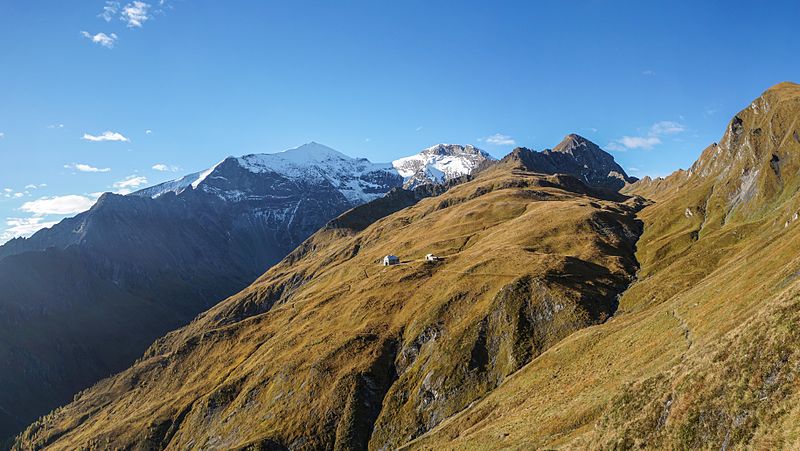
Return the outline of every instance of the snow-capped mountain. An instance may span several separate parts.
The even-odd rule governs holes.
[[[390,189],[400,184],[397,174],[390,164],[376,164],[362,158],[352,158],[321,144],[313,142],[295,148],[276,153],[266,154],[253,154],[240,157],[229,157],[209,169],[138,191],[135,195],[157,198],[169,192],[179,194],[189,189],[200,190],[227,200],[236,200],[245,198],[253,194],[246,186],[239,186],[230,176],[237,172],[266,175],[278,175],[295,182],[328,184],[343,195],[353,206],[370,201],[381,196]]]
[[[464,146],[455,144],[438,144],[423,150],[418,154],[393,161],[392,165],[404,179],[404,187],[408,188],[427,183],[440,183],[460,176],[469,174],[479,165],[485,161],[494,159],[491,155],[471,145]]]

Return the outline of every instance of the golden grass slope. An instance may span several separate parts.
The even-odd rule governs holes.
[[[325,228],[247,289],[200,316],[192,324],[161,339],[133,367],[76,396],[74,401],[36,422],[17,439],[16,447],[22,449],[46,446],[52,449],[252,448],[257,449],[391,449],[414,439],[490,392],[510,374],[578,329],[604,321],[616,311],[618,293],[631,281],[638,266],[633,256],[640,228],[635,218],[637,200],[594,193],[571,177],[527,173],[519,162],[511,157],[472,180],[373,223],[360,232],[341,228]],[[399,254],[404,264],[392,267],[379,266],[385,254]],[[430,252],[444,257],[443,262],[425,263],[422,258]]]
[[[799,182],[800,158],[800,86],[786,82],[771,88],[733,119],[720,143],[709,147],[690,170],[677,172],[663,181],[642,180],[626,189],[657,201],[639,212],[645,226],[636,252],[641,265],[638,279],[622,296],[618,313],[610,321],[578,331],[542,354],[477,403],[407,446],[416,449],[495,449],[500,448],[627,449],[634,448],[669,449],[800,449],[800,262]]]

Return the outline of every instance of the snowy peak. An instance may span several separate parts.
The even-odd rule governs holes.
[[[315,186],[338,191],[353,206],[379,198],[393,187],[403,186],[409,188],[428,183],[441,183],[472,172],[482,162],[493,159],[489,154],[470,145],[438,144],[427,148],[415,155],[397,160],[391,163],[373,163],[363,158],[354,158],[314,141],[301,146],[275,153],[250,154],[239,157],[229,157],[209,169],[138,191],[135,196],[157,198],[169,193],[179,195],[190,192],[212,195],[226,201],[257,198],[266,195],[266,184],[274,187],[276,178],[297,186]]]
[[[275,187],[278,179],[282,180],[281,185],[291,184],[297,186],[315,186],[338,191],[353,206],[375,199],[394,187],[402,185],[402,179],[389,164],[376,164],[362,158],[353,158],[319,143],[311,142],[298,147],[275,153],[253,154],[237,157],[229,157],[209,169],[138,191],[133,195],[156,198],[171,192],[180,195],[188,191],[209,194],[226,201],[247,199],[252,200],[260,196],[266,196],[268,191]]]
[[[393,161],[392,165],[404,179],[404,187],[409,188],[428,183],[441,183],[460,176],[470,174],[479,165],[485,161],[495,159],[485,152],[471,145],[464,146],[455,144],[438,144],[427,148],[415,155]]]

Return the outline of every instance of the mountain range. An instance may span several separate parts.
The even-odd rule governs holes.
[[[14,239],[0,247],[0,319],[3,323],[0,351],[6,363],[0,371],[0,384],[14,389],[0,392],[0,435],[10,436],[40,415],[65,402],[83,388],[130,365],[158,337],[189,322],[194,316],[242,289],[300,245],[318,229],[347,210],[372,201],[377,204],[368,210],[357,208],[342,222],[358,220],[364,226],[375,220],[375,211],[394,212],[442,191],[435,186],[447,186],[479,169],[497,163],[489,154],[470,146],[440,144],[389,164],[376,164],[347,156],[320,144],[311,143],[280,153],[228,157],[211,168],[126,195],[104,194],[90,210],[24,239]],[[551,163],[542,172],[561,172]],[[594,146],[589,152],[606,154]]]
[[[548,152],[518,148],[499,161],[480,165],[471,175],[407,191],[399,189],[346,212],[324,226],[246,288],[200,314],[191,323],[155,341],[131,367],[76,395],[73,401],[32,424],[15,441],[16,448],[249,449],[546,449],[715,448],[791,449],[800,446],[800,387],[800,337],[795,326],[800,320],[800,221],[800,84],[784,83],[772,87],[731,120],[720,142],[709,146],[691,168],[660,179],[631,180],[584,139],[573,135]],[[387,254],[398,255],[401,264],[383,267],[380,260]],[[546,171],[558,162],[578,170],[569,173]]]

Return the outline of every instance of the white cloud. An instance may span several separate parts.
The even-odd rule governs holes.
[[[33,184],[29,184],[25,186],[25,189],[37,189],[38,187],[37,185]]]
[[[86,133],[84,134],[82,139],[93,142],[111,141],[124,142],[130,142],[130,139],[117,132],[106,131],[99,135],[93,135]]]
[[[117,13],[119,9],[120,5],[118,1],[106,1],[102,12],[98,15],[107,22],[110,22]]]
[[[91,166],[91,165],[79,163],[74,163],[70,164],[64,165],[65,168],[70,169],[76,170],[81,172],[98,173],[110,172],[112,170],[109,168],[100,168]]]
[[[46,221],[41,217],[33,217],[29,218],[6,218],[6,224],[8,228],[4,230],[2,234],[0,234],[0,244],[4,243],[9,240],[16,237],[27,237],[42,229],[51,227],[57,223],[57,221]]]
[[[5,133],[1,132],[0,133],[0,139],[4,138],[5,137]]]
[[[12,193],[14,190],[10,188],[4,188],[4,191],[7,193]]]
[[[147,178],[143,176],[130,175],[124,179],[114,183],[113,187],[117,189],[116,193],[124,195],[131,193],[134,189],[142,186],[147,184],[148,182]]]
[[[484,138],[480,138],[479,141],[481,141],[491,145],[505,146],[509,146],[516,145],[516,141],[511,137],[500,133],[497,133],[490,136]]]
[[[613,151],[622,151],[634,149],[651,150],[656,146],[662,144],[661,136],[671,135],[683,132],[687,129],[684,125],[673,121],[660,121],[655,123],[649,128],[646,136],[624,136],[618,139],[612,140],[605,148]]]
[[[651,70],[644,70],[643,72],[642,70],[642,75],[648,76],[652,76],[656,74],[655,71]]]
[[[422,128],[424,127],[420,126],[416,128],[415,131],[418,132],[422,131],[424,129]]]
[[[175,166],[166,165],[166,164],[159,163],[152,166],[152,169],[157,171],[164,172],[175,172],[179,170],[179,168]]]
[[[152,130],[148,129],[146,131],[145,129],[145,134],[150,135],[153,133]]]
[[[64,128],[64,124],[51,124],[46,127],[49,129],[62,129]]]
[[[118,37],[115,33],[106,34],[101,32],[93,35],[86,31],[81,31],[81,35],[95,43],[107,48],[113,48],[116,41]]]
[[[661,142],[660,138],[653,136],[642,137],[636,136],[624,136],[616,141],[626,149],[638,149],[651,150],[655,146],[662,143]]]
[[[679,133],[685,131],[685,126],[679,123],[671,121],[660,121],[652,125],[650,129],[650,134],[655,136],[662,135]]]
[[[138,28],[142,27],[143,23],[150,19],[151,16],[149,14],[150,4],[142,1],[136,0],[125,5],[122,9],[120,15],[121,20],[127,23],[127,26],[131,28]]]
[[[79,213],[88,210],[94,204],[96,200],[89,197],[78,195],[64,195],[66,196],[44,197],[33,201],[25,202],[20,208],[20,210],[31,213],[35,216],[56,215],[67,215]]]
[[[25,194],[21,192],[17,192],[12,196],[15,198],[21,198],[25,196]]]

